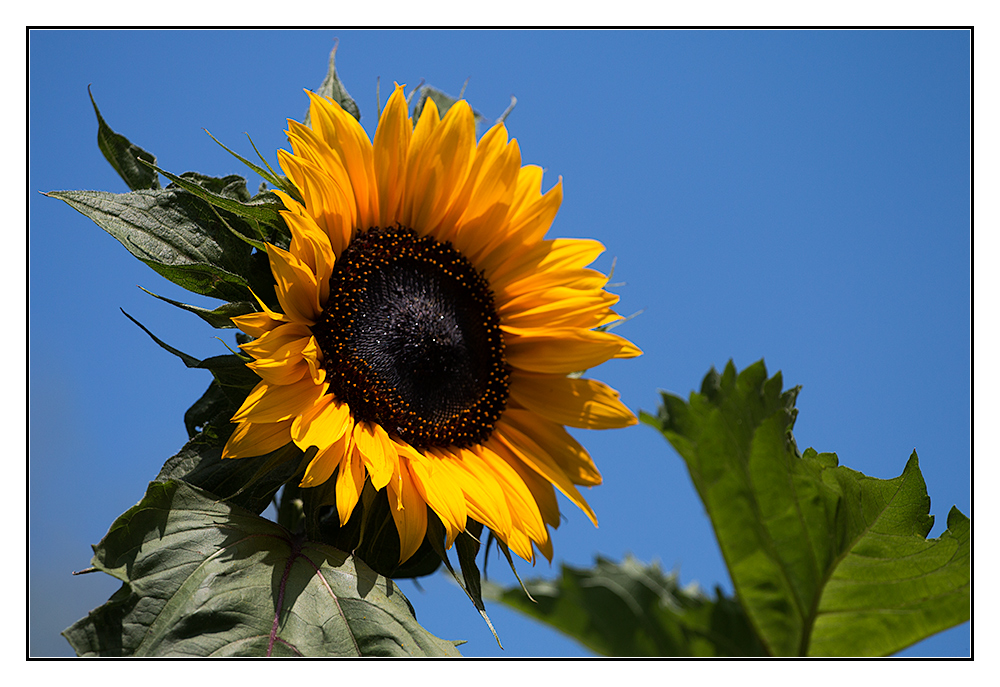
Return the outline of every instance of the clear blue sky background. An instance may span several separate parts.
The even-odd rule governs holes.
[[[645,311],[620,330],[646,352],[640,359],[607,363],[594,374],[618,389],[631,409],[656,410],[659,388],[685,395],[732,358],[740,369],[761,358],[790,385],[802,385],[795,434],[800,447],[837,452],[842,464],[879,478],[896,477],[915,448],[927,482],[938,536],[953,503],[970,516],[970,38],[967,32],[235,32],[49,32],[30,34],[30,650],[32,654],[71,655],[58,632],[106,600],[119,584],[103,575],[75,577],[114,518],[138,501],[161,466],[185,441],[182,413],[210,383],[208,372],[187,370],[120,313],[122,307],[171,344],[199,358],[226,351],[203,321],[141,292],[136,285],[185,302],[212,305],[166,282],[85,217],[33,191],[68,189],[128,190],[99,153],[88,83],[110,126],[157,156],[160,166],[176,173],[191,170],[218,176],[245,171],[201,129],[251,157],[246,131],[273,165],[288,118],[302,119],[308,103],[302,89],[320,85],[334,38],[339,36],[338,69],[372,133],[376,124],[375,79],[386,99],[394,81],[415,86],[421,79],[455,95],[470,77],[466,96],[477,110],[495,119],[515,94],[519,103],[507,122],[527,162],[546,168],[546,189],[563,176],[565,199],[550,236],[595,237],[608,247],[596,265],[606,271],[615,257],[621,314]],[[556,576],[559,562],[586,567],[597,553],[617,560],[628,553],[679,571],[682,582],[732,589],[712,531],[680,458],[652,428],[641,426],[613,432],[578,432],[606,479],[586,496],[601,519],[599,530],[564,499],[565,522],[554,535],[556,564],[520,565],[522,575]],[[401,584],[425,626],[440,637],[465,640],[466,656],[588,655],[577,644],[500,607],[488,609],[507,650],[501,655],[486,626],[458,588],[439,575]],[[970,650],[968,623],[910,648],[905,655],[966,655]],[[514,580],[494,556],[490,578],[509,584]]]

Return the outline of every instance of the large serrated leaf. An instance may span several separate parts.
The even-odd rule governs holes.
[[[251,258],[252,249],[221,224],[206,202],[180,189],[137,190],[123,194],[95,191],[57,191],[46,194],[62,200],[91,219],[125,246],[131,253],[168,279],[191,291],[229,301],[253,301],[249,286],[256,263]]]
[[[731,362],[721,376],[713,371],[705,378],[701,393],[692,393],[688,402],[664,392],[658,418],[642,413],[642,420],[660,430],[685,460],[693,481],[711,519],[738,596],[763,644],[772,655],[888,655],[970,618],[969,520],[955,510],[949,517],[949,529],[939,539],[925,539],[934,520],[929,515],[929,499],[914,453],[901,476],[890,480],[875,479],[838,465],[837,455],[809,450],[800,455],[791,434],[797,388],[783,392],[780,373],[769,379],[762,361],[737,374]]]
[[[377,575],[349,555],[325,545],[302,541],[276,524],[218,500],[214,495],[180,482],[151,483],[144,500],[121,516],[95,550],[94,567],[123,581],[123,587],[106,603],[63,632],[80,656],[459,656],[453,644],[431,635],[418,624],[408,602],[393,582]]]
[[[946,531],[938,538],[926,540],[934,518],[928,515],[930,502],[914,451],[901,476],[891,480],[876,480],[841,467],[831,472],[849,503],[856,504],[849,516],[859,518],[840,533],[850,541],[833,568],[819,600],[809,646],[809,655],[888,655],[937,632],[969,620],[971,603],[970,520],[954,507],[949,512]]]
[[[556,580],[532,579],[523,583],[537,603],[531,601],[520,587],[502,589],[491,583],[483,584],[485,598],[502,603],[555,628],[597,653],[606,656],[746,656],[765,655],[740,605],[718,591],[714,600],[697,589],[680,587],[676,574],[665,575],[656,564],[645,565],[630,556],[618,563],[598,557],[594,568],[584,569],[562,564],[561,576]]]

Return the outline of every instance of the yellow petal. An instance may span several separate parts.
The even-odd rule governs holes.
[[[410,218],[410,226],[423,236],[434,231],[436,235],[454,199],[461,191],[469,173],[475,152],[475,126],[473,112],[466,101],[458,101],[450,108],[427,142],[425,151],[417,159],[421,167],[415,170],[416,184],[412,194],[413,203]]]
[[[318,299],[320,304],[326,303],[329,293],[329,279],[332,274],[335,258],[330,239],[311,219],[297,216],[284,211],[282,214],[291,232],[290,252],[297,257],[312,271],[319,286]]]
[[[512,519],[512,534],[520,532],[532,540],[542,540],[547,537],[545,524],[532,494],[519,475],[509,464],[488,447],[480,445],[472,449],[484,462],[497,479],[507,500]],[[527,560],[531,560],[531,549],[529,541],[527,548],[528,555],[518,554]]]
[[[571,269],[548,270],[526,275],[522,278],[498,287],[490,283],[497,303],[502,303],[507,300],[531,293],[544,293],[554,288],[566,287],[584,291],[603,289],[609,281],[607,276],[598,271],[590,269],[570,268]]]
[[[636,424],[637,420],[633,413],[620,402],[618,392],[599,381],[590,379],[537,374],[516,371],[511,375],[510,397],[523,407],[556,423],[586,429],[605,429],[626,427]]]
[[[423,205],[428,202],[432,202],[436,187],[439,171],[434,168],[433,160],[435,151],[432,144],[436,139],[434,135],[440,123],[437,106],[432,99],[427,99],[412,134],[406,160],[405,187],[406,191],[400,211],[400,221],[405,225],[415,229],[414,220]]]
[[[633,358],[642,355],[642,351],[631,342],[622,338],[622,349],[613,357],[618,358]]]
[[[531,494],[544,523],[553,527],[558,527],[561,520],[558,504],[552,484],[526,465],[509,449],[502,443],[491,438],[485,443],[495,454],[506,462],[516,472]]]
[[[322,450],[336,443],[350,429],[351,419],[350,409],[347,404],[337,401],[332,394],[325,394],[308,410],[294,418],[292,422],[291,433],[292,438],[300,449],[305,450],[314,446]]]
[[[538,199],[525,204],[521,209],[513,210],[508,221],[510,241],[528,246],[533,245],[544,238],[554,219],[561,204],[563,196],[561,176],[556,185]]]
[[[335,492],[339,518],[342,526],[347,523],[358,501],[365,481],[363,464],[361,456],[354,445],[352,434],[350,439],[344,439],[346,444],[338,471]]]
[[[559,465],[531,438],[512,426],[504,417],[498,424],[492,437],[512,451],[522,462],[550,482],[585,513],[596,527],[597,523],[596,515]]]
[[[276,284],[276,294],[283,311],[292,321],[309,325],[315,324],[322,312],[318,295],[319,291],[315,274],[301,261],[290,253],[268,243],[267,250]]]
[[[311,101],[310,116],[312,128],[321,135],[329,147],[338,153],[350,178],[358,211],[359,227],[366,229],[373,226],[378,210],[377,187],[374,168],[372,144],[360,123],[333,100],[308,92]]]
[[[294,342],[300,342],[303,347],[307,339],[312,336],[310,328],[300,323],[284,323],[263,334],[255,340],[241,345],[241,349],[258,359],[275,357],[277,351]]]
[[[374,138],[374,161],[379,203],[379,218],[375,221],[379,227],[393,226],[399,219],[400,207],[405,191],[405,177],[406,161],[413,129],[412,124],[407,114],[407,104],[402,86],[397,84],[382,113]]]
[[[392,479],[388,485],[388,494],[390,501],[390,511],[396,526],[400,541],[400,552],[399,563],[409,559],[420,547],[426,534],[427,526],[427,505],[420,496],[408,469],[406,461],[398,461],[397,474],[400,480]]]
[[[494,473],[490,471],[481,458],[468,449],[453,446],[446,449],[428,449],[427,452],[442,459],[440,465],[460,487],[464,495],[469,514],[474,519],[484,524],[506,540],[511,530],[511,517],[506,499]]]
[[[586,239],[551,239],[540,241],[516,259],[500,262],[494,269],[488,272],[490,283],[495,292],[505,292],[509,289],[513,293],[522,293],[530,289],[516,287],[518,281],[545,273],[584,268],[595,260],[604,250],[604,245],[597,241]]]
[[[288,385],[299,381],[308,374],[309,368],[300,357],[295,361],[267,360],[257,360],[247,364],[261,379],[271,385]]]
[[[262,311],[231,318],[234,324],[246,333],[254,337],[259,337],[268,332],[289,321],[284,314],[270,310],[266,304],[253,294]]]
[[[336,166],[324,169],[307,159],[295,156],[284,150],[278,150],[278,159],[281,166],[301,194],[308,210],[308,214],[315,222],[330,238],[332,250],[339,256],[347,245],[357,224],[357,208],[345,172]],[[335,173],[340,169],[340,174]]]
[[[378,490],[386,486],[392,476],[397,458],[396,448],[383,427],[377,423],[367,422],[358,422],[354,428],[354,440],[356,449],[363,458],[364,464],[371,478],[373,487]]]
[[[454,200],[451,208],[441,224],[440,240],[450,240],[466,257],[476,257],[503,228],[514,194],[521,161],[519,146],[516,141],[508,142],[507,132],[502,122],[489,130],[479,141],[467,180],[459,195]]]
[[[439,517],[446,530],[446,547],[450,547],[456,536],[465,530],[468,515],[465,498],[458,484],[448,471],[440,468],[439,464],[443,459],[437,456],[424,454],[406,443],[396,442],[399,455],[407,460],[414,481],[414,485],[421,497]]]
[[[327,482],[333,474],[336,469],[343,461],[349,447],[349,436],[345,433],[334,443],[319,450],[309,463],[299,485],[301,487],[316,487]]]
[[[249,420],[256,423],[278,422],[290,419],[312,407],[315,402],[326,392],[326,384],[316,385],[310,377],[287,385],[272,385],[262,382],[255,387],[233,417],[233,421]]]
[[[543,169],[536,165],[525,165],[519,171],[515,187],[515,192],[511,202],[510,212],[512,216],[520,215],[526,207],[541,197],[541,185],[543,177]]]
[[[525,437],[530,438],[558,467],[575,485],[594,486],[602,483],[602,478],[589,454],[565,429],[562,425],[552,422],[529,411],[514,408],[506,410],[502,420],[507,427],[515,429]]]
[[[291,441],[289,432],[291,421],[259,424],[245,421],[240,423],[227,442],[222,453],[222,458],[242,458],[260,456],[283,447]]]
[[[521,329],[501,325],[505,338],[507,362],[516,368],[528,371],[563,375],[594,367],[615,356],[622,348],[622,338],[607,333],[575,328]]]
[[[611,306],[618,302],[619,297],[602,290],[583,291],[576,289],[560,286],[538,293],[527,294],[504,302],[496,309],[505,325],[522,329],[557,327],[579,327],[585,329],[596,327],[607,315]]]

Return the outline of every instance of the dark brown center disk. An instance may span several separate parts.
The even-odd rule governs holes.
[[[323,352],[331,392],[348,403],[357,420],[373,421],[417,448],[472,445],[488,439],[508,400],[509,369],[504,358],[504,341],[487,280],[449,243],[442,243],[430,237],[419,237],[410,229],[397,227],[388,229],[372,229],[356,237],[338,259],[330,282],[330,296],[322,317],[311,329]]]

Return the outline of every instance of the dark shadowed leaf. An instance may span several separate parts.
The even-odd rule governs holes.
[[[303,454],[292,442],[263,456],[222,460],[222,449],[232,430],[228,422],[231,409],[216,416],[214,424],[209,424],[202,432],[195,436],[176,454],[166,461],[155,481],[181,480],[210,492],[231,504],[256,514],[262,513],[271,503],[278,490],[302,467]]]
[[[970,618],[969,520],[953,509],[948,530],[938,539],[926,540],[934,519],[929,514],[930,501],[914,453],[900,477],[882,481],[839,466],[836,455],[809,450],[800,455],[792,436],[797,388],[783,392],[780,373],[769,379],[762,361],[737,374],[731,362],[721,376],[713,370],[705,379],[701,393],[692,393],[688,402],[665,392],[657,418],[643,412],[642,420],[660,430],[684,459],[714,527],[738,596],[762,642],[773,655],[888,655]]]
[[[714,600],[695,588],[680,588],[676,574],[664,575],[657,564],[645,565],[629,556],[619,564],[598,556],[595,567],[586,570],[562,564],[561,576],[556,580],[532,579],[524,581],[524,587],[538,603],[533,603],[519,586],[505,589],[490,583],[483,584],[484,597],[502,603],[555,628],[597,653],[606,656],[757,656],[765,653],[739,604],[718,592]]]
[[[200,432],[207,428],[210,422],[220,417],[220,422],[225,422],[224,414],[228,411],[230,418],[236,408],[216,380],[213,380],[203,395],[185,412],[184,421],[189,438],[193,438]]]
[[[155,171],[140,161],[140,159],[155,165],[155,156],[130,142],[126,137],[113,131],[106,123],[99,110],[88,85],[88,93],[98,121],[98,145],[104,156],[131,190],[148,189],[160,189],[160,184]]]
[[[400,543],[386,490],[375,491],[370,481],[366,481],[362,491],[362,499],[345,523],[341,523],[337,511],[335,480],[331,479],[322,485],[304,489],[287,485],[282,494],[282,506],[290,498],[299,503],[306,518],[303,524],[308,538],[314,541],[320,541],[342,550],[351,551],[379,574],[394,579],[430,575],[440,566],[441,559],[426,539],[410,558],[400,564]],[[434,518],[432,511],[428,511],[428,518]]]
[[[454,580],[465,592],[486,623],[498,644],[502,649],[502,643],[485,609],[485,605],[483,601],[479,570],[475,560],[479,545],[479,537],[482,533],[483,525],[471,519],[467,519],[467,529],[456,538],[454,544],[459,556],[462,577],[456,574],[444,547],[444,528],[439,519],[429,517],[426,541],[430,544]]]
[[[80,656],[459,656],[453,644],[431,635],[417,623],[408,601],[393,582],[376,574],[349,555],[325,545],[303,541],[276,524],[219,500],[214,495],[180,482],[151,483],[145,498],[116,521],[96,549],[92,566],[123,581],[122,587],[109,601],[63,632]]]

